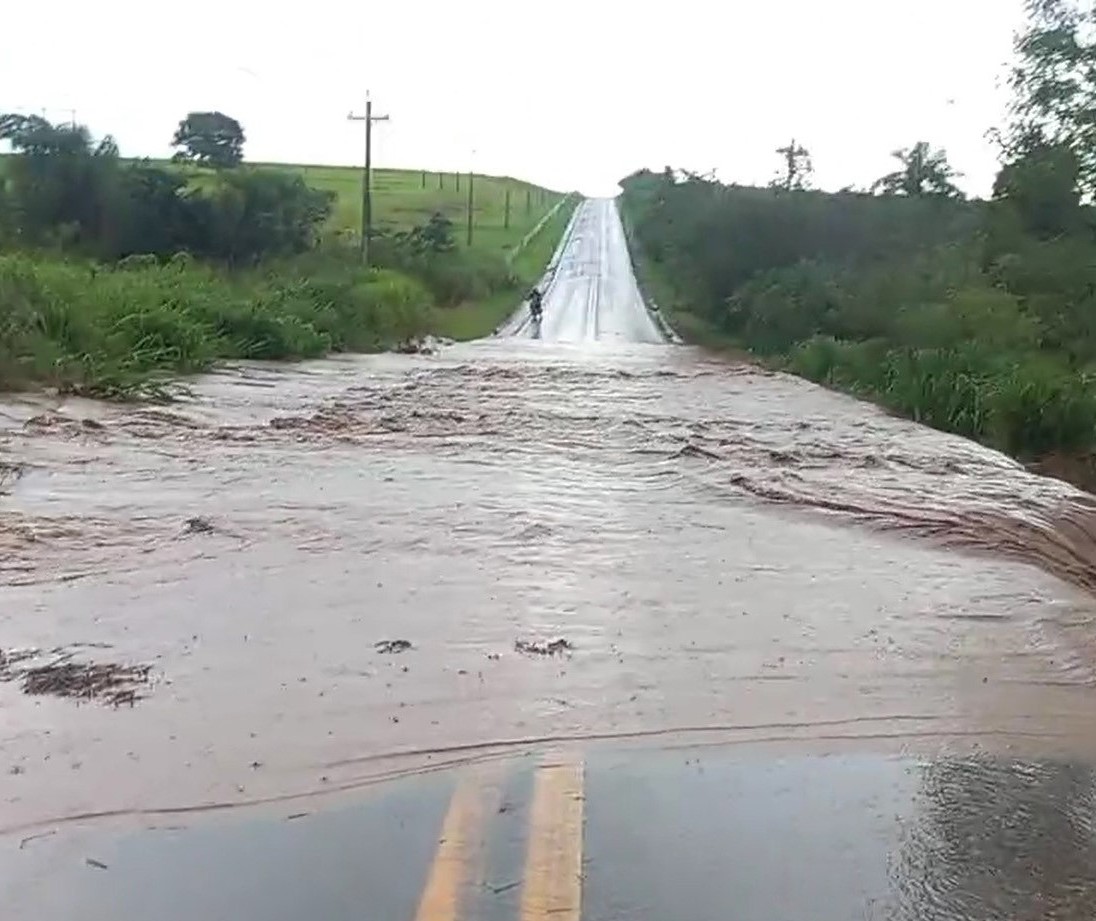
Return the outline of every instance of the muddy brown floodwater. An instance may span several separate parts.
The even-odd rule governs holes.
[[[241,366],[195,380],[191,399],[166,407],[126,407],[40,397],[7,400],[0,418],[0,650],[52,650],[81,675],[96,663],[129,670],[134,697],[28,695],[22,680],[0,681],[0,832],[22,832],[66,819],[217,807],[340,789],[547,742],[649,735],[657,740],[777,744],[812,751],[846,748],[1096,758],[1093,498],[969,442],[920,427],[800,380],[714,359],[692,348],[627,341],[650,338],[645,315],[624,322],[583,285],[621,294],[604,259],[563,259],[545,312],[559,336],[504,338],[442,349],[438,354],[344,357],[291,367]],[[605,246],[615,213],[580,212],[570,246]],[[582,324],[563,322],[569,310],[584,310]]]

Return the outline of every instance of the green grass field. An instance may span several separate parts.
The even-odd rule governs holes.
[[[459,190],[455,175],[408,170],[378,169],[372,175],[374,226],[379,230],[409,228],[425,222],[434,212],[440,212],[453,221],[458,244],[466,246],[467,234],[468,174],[461,174]],[[510,178],[475,175],[473,182],[473,249],[508,255],[560,201],[569,196]],[[433,332],[454,339],[467,340],[489,335],[519,304],[525,288],[539,279],[552,256],[579,198],[571,195],[522,251],[515,255],[511,268],[520,281],[520,289],[502,291],[482,301],[434,311]],[[335,232],[358,233],[361,217],[362,172],[360,168],[274,164],[252,164],[254,168],[298,171],[313,188],[329,190],[337,195],[330,228]],[[510,219],[507,227],[506,214],[506,194],[510,195]]]
[[[440,212],[454,222],[458,243],[466,244],[468,174],[459,176],[459,190],[455,174],[377,168],[372,175],[374,225],[378,229],[406,229],[425,222],[434,212]],[[505,252],[518,243],[564,195],[513,178],[476,175],[473,182],[473,247],[486,251]],[[278,164],[250,164],[256,168],[299,172],[311,187],[334,192],[337,196],[331,222],[332,230],[358,232],[361,219],[362,169],[353,167],[305,166]],[[510,221],[506,222],[506,192],[510,194]]]

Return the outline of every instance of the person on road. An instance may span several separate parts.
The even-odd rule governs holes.
[[[538,287],[534,287],[528,297],[529,308],[533,320],[536,324],[540,322],[543,314],[543,296]]]

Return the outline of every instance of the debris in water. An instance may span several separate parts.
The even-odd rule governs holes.
[[[105,870],[109,869],[108,865],[100,861],[93,858],[86,858],[86,863],[87,865],[98,869]]]
[[[74,651],[89,644],[79,644],[69,647],[59,647],[46,651],[35,648],[0,650],[0,682],[20,681],[23,692],[29,695],[50,695],[81,699],[97,699],[117,707],[123,704],[134,705],[142,696],[139,691],[150,684],[151,666],[73,661]]]
[[[413,648],[412,643],[405,639],[396,639],[394,640],[382,640],[374,644],[376,651],[383,654],[398,654]]]
[[[22,690],[29,695],[39,695],[48,694],[61,697],[98,699],[117,707],[123,704],[133,705],[142,696],[137,693],[140,687],[148,684],[151,667],[147,665],[124,665],[116,663],[81,663],[65,661],[27,669],[23,676]]]
[[[0,494],[2,494],[24,474],[24,467],[20,464],[11,463],[0,460]]]
[[[207,519],[203,517],[197,516],[186,520],[184,527],[185,533],[190,534],[206,534],[211,533],[215,530],[213,524]]]
[[[9,681],[21,675],[15,669],[20,663],[40,656],[40,650],[33,648],[18,649],[0,650],[0,681]]]
[[[56,834],[56,830],[50,830],[22,838],[20,842],[19,849],[22,850],[31,842],[39,839],[52,836]]]
[[[544,642],[530,641],[519,639],[515,641],[514,647],[516,651],[523,653],[542,656],[552,656],[572,652],[575,648],[566,638],[557,638],[552,640]]]
[[[431,338],[421,339],[417,337],[412,337],[396,345],[393,351],[403,354],[411,354],[434,355],[437,350]]]

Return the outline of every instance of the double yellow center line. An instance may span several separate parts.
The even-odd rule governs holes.
[[[520,902],[520,921],[579,921],[581,914],[583,825],[584,817],[583,766],[580,760],[555,756],[542,763],[535,774]],[[482,893],[485,876],[485,841],[489,817],[496,813],[500,793],[497,767],[467,775],[458,783],[442,826],[438,845],[414,921],[472,921],[473,916],[464,914],[478,892]]]
[[[583,794],[583,770],[580,762],[564,761],[540,767],[535,779],[523,883],[520,921],[579,921],[581,912],[582,855],[584,803]]]

